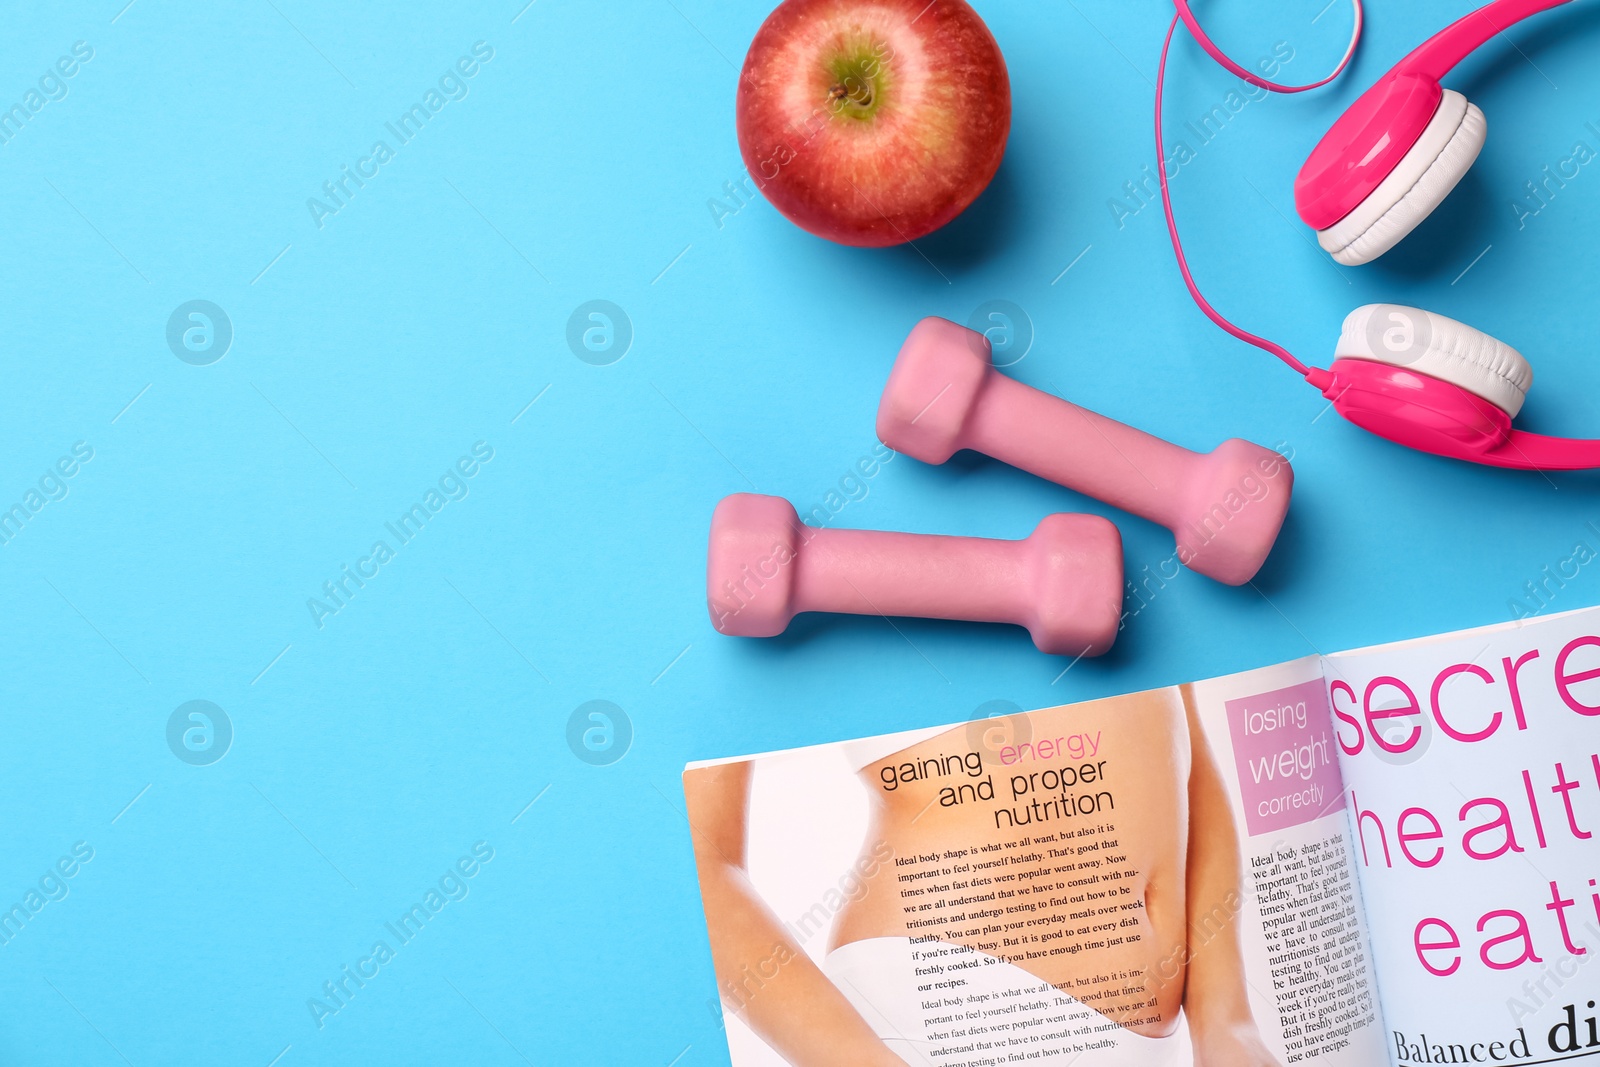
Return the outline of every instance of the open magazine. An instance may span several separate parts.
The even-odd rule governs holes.
[[[732,1064],[957,1066],[1003,1064],[1255,1066],[1600,1062],[1600,609],[1589,610],[1296,661],[1194,684],[881,737],[688,766],[684,784]]]

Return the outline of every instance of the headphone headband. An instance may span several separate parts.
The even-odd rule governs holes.
[[[1393,76],[1414,75],[1438,81],[1473,52],[1509,26],[1545,11],[1569,3],[1573,0],[1497,0],[1468,14],[1427,40],[1401,61],[1392,72]]]

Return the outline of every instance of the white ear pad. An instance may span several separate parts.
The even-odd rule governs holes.
[[[1390,304],[1371,304],[1356,309],[1346,318],[1336,352],[1336,358],[1355,358],[1401,367],[1460,386],[1484,399],[1514,418],[1520,411],[1533,379],[1532,367],[1519,352],[1488,335],[1455,320],[1420,309]]]
[[[1444,89],[1442,101],[1421,136],[1384,181],[1346,217],[1318,234],[1318,243],[1340,263],[1353,266],[1371,262],[1389,250],[1414,229],[1444,200],[1475,161],[1486,140],[1486,119],[1482,112],[1458,92]]]

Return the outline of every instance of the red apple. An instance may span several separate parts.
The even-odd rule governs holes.
[[[756,185],[785,217],[814,234],[851,246],[886,246],[914,240],[948,223],[982,193],[1000,165],[1010,127],[1010,84],[1003,57],[989,29],[965,0],[785,0],[761,26],[744,61],[737,98],[737,131],[743,158]]]

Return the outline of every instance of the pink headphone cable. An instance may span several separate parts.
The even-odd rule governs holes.
[[[1236,338],[1275,356],[1294,369],[1320,390],[1326,387],[1332,378],[1326,370],[1309,367],[1280,345],[1238,327],[1219,313],[1200,292],[1190,270],[1174,217],[1166,169],[1163,130],[1163,102],[1166,67],[1173,37],[1181,20],[1204,50],[1222,67],[1251,85],[1277,93],[1290,94],[1307,91],[1327,85],[1340,76],[1351,61],[1359,44],[1364,22],[1362,0],[1353,0],[1354,24],[1350,43],[1337,67],[1325,78],[1306,85],[1284,85],[1261,78],[1234,62],[1209,37],[1198,23],[1187,0],[1175,0],[1178,12],[1170,25],[1163,45],[1155,90],[1155,137],[1158,159],[1158,175],[1165,220],[1183,280],[1192,298],[1203,313],[1220,328]]]

